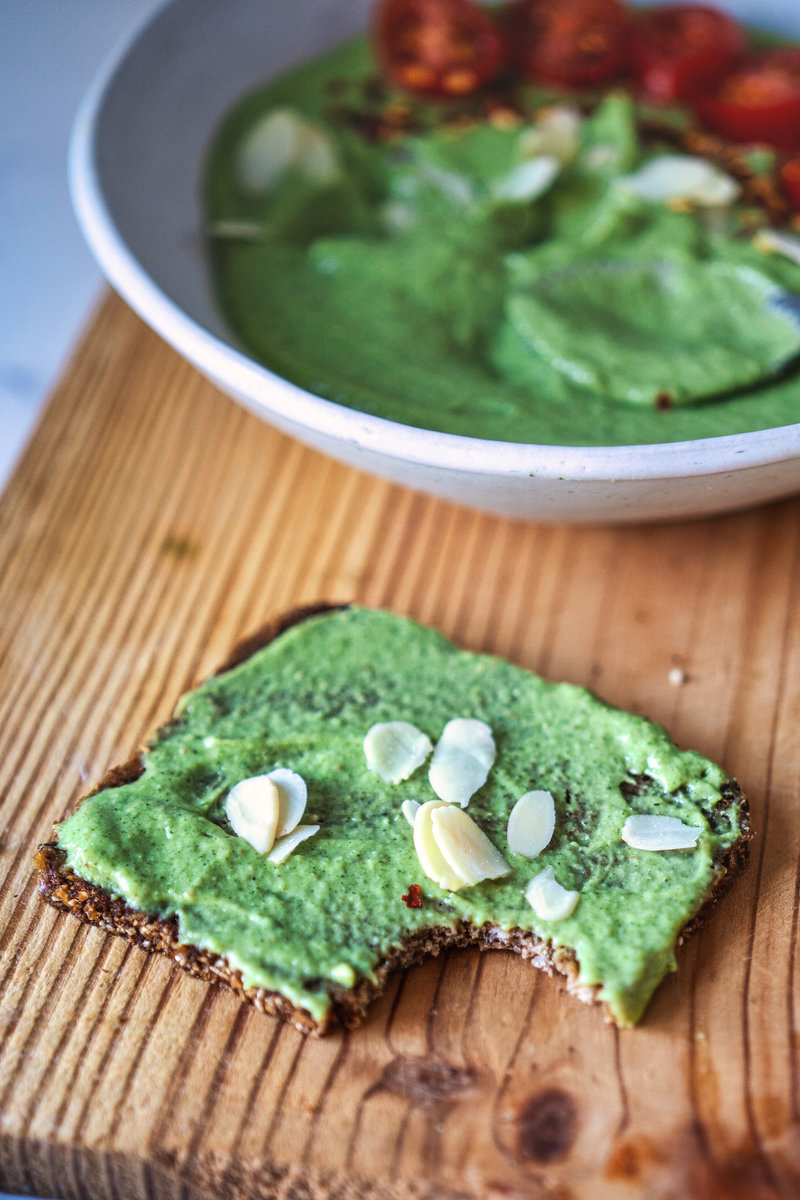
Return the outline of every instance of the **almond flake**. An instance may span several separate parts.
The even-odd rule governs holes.
[[[401,812],[413,828],[416,814],[420,807],[420,803],[412,799],[405,799],[401,806]]]
[[[465,883],[464,879],[452,869],[445,858],[436,841],[432,820],[433,813],[446,806],[443,801],[430,801],[420,806],[416,814],[414,824],[414,845],[420,863],[425,874],[442,888],[453,891],[459,890]]]
[[[267,856],[269,861],[277,865],[281,864],[291,855],[298,845],[318,832],[320,827],[317,823],[312,825],[297,825],[292,832],[282,837],[276,841],[272,850]]]
[[[473,202],[475,196],[473,184],[467,177],[456,172],[440,167],[433,163],[424,161],[417,164],[416,174],[422,181],[438,190],[449,199],[460,205],[468,205]]]
[[[562,164],[567,164],[575,158],[580,147],[581,128],[584,118],[577,108],[566,105],[554,105],[540,112],[535,124],[522,132],[519,142],[519,149],[525,158],[540,155],[552,155]]]
[[[387,783],[398,783],[410,777],[423,763],[433,748],[428,736],[411,723],[404,721],[392,721],[373,725],[365,736],[363,746],[368,767]]]
[[[550,843],[555,829],[555,805],[552,793],[546,790],[532,790],[521,796],[514,806],[509,816],[507,833],[508,845],[512,852],[528,858],[535,858]]]
[[[634,815],[627,818],[622,828],[621,839],[634,849],[653,851],[662,851],[694,848],[701,831],[699,827],[688,826],[675,817],[652,815]]]
[[[306,119],[289,109],[279,109],[267,114],[253,126],[239,147],[237,162],[238,183],[248,192],[264,194],[272,191],[286,175],[293,172],[321,185],[333,182],[339,177],[341,170],[332,140],[322,127]]]
[[[492,197],[498,201],[508,203],[526,203],[537,198],[549,189],[559,172],[561,165],[557,157],[552,154],[542,154],[519,163],[504,177],[493,182],[491,186]]]
[[[775,253],[785,256],[796,263],[800,264],[800,238],[787,234],[777,232],[768,228],[758,232],[753,238],[753,244],[759,250],[766,253]]]
[[[460,808],[444,805],[432,811],[431,818],[435,842],[448,864],[467,886],[473,886],[487,879],[497,878],[510,873],[510,868],[502,856],[487,836],[470,816]]]
[[[705,159],[690,155],[666,154],[657,157],[644,164],[639,170],[625,178],[624,182],[628,189],[644,199],[656,202],[686,201],[691,204],[712,207],[726,206],[732,203],[740,193],[740,186],[732,177]]]
[[[495,744],[491,730],[487,724],[477,719],[467,718],[454,718],[446,724],[434,752],[428,777],[434,791],[441,800],[466,807],[472,797],[486,781],[495,758]]]
[[[236,834],[245,840],[259,853],[267,853],[274,843],[280,812],[280,801],[278,787],[267,775],[245,778],[231,789],[226,799],[225,810],[228,821]]]
[[[276,837],[281,837],[289,833],[297,826],[303,815],[307,802],[307,785],[300,775],[286,768],[276,768],[268,773],[266,777],[274,783],[278,790],[280,809]]]
[[[548,921],[560,921],[569,917],[576,910],[580,897],[579,892],[565,889],[556,881],[553,867],[546,867],[531,882],[526,891],[526,898],[536,914],[540,919]]]

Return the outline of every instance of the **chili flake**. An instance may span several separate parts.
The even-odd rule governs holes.
[[[422,909],[421,889],[419,884],[413,883],[408,888],[408,892],[401,897],[404,904],[410,909]]]

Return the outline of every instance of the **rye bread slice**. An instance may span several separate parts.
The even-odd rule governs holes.
[[[139,910],[71,871],[57,840],[39,847],[34,864],[40,873],[39,893],[46,901],[84,921],[121,936],[146,951],[165,954],[190,974],[207,981],[226,984],[259,1010],[293,1024],[301,1032],[321,1036],[336,1027],[354,1028],[363,1020],[372,1001],[383,991],[393,971],[407,968],[444,949],[468,946],[512,950],[548,974],[562,976],[568,991],[586,1003],[602,1006],[607,1021],[614,1017],[600,998],[601,986],[580,983],[580,965],[573,950],[555,945],[527,929],[507,930],[490,923],[478,927],[468,921],[421,930],[406,937],[379,962],[371,979],[361,979],[349,988],[333,983],[328,984],[331,1006],[321,1021],[277,991],[245,986],[241,974],[226,958],[181,940],[177,917],[160,918]],[[747,862],[751,832],[748,803],[736,780],[728,779],[724,786],[726,800],[738,808],[741,834],[716,863],[714,878],[700,908],[679,933],[679,944],[699,926]],[[320,604],[300,607],[280,616],[237,645],[214,674],[220,675],[234,668],[290,628],[322,613],[334,612],[347,606]],[[110,769],[97,786],[78,801],[76,808],[91,795],[132,782],[143,773],[144,763],[141,751],[124,763]]]

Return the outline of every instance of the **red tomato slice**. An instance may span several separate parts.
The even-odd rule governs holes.
[[[794,158],[785,163],[781,170],[781,180],[785,193],[794,207],[800,212],[800,158]]]
[[[456,97],[474,92],[490,81],[497,73],[505,59],[504,39],[496,22],[470,0],[382,0],[374,15],[374,36],[379,60],[387,74],[399,85],[408,90],[441,97]]]
[[[761,142],[789,151],[800,149],[800,49],[784,49],[767,53],[749,62],[728,76],[716,92],[698,100],[696,107],[700,119],[713,131],[730,140],[743,143]]]
[[[626,64],[627,48],[628,12],[621,0],[513,0],[507,18],[510,52],[522,73],[531,81],[572,88],[592,87],[611,81],[622,73]]]
[[[636,77],[644,94],[650,99],[660,103],[688,100],[702,92],[710,91],[724,79],[744,52],[745,36],[739,24],[727,14],[711,6],[688,4],[669,4],[645,11],[635,22],[631,39],[631,59]]]

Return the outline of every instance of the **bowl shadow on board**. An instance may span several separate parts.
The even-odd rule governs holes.
[[[84,99],[75,122],[70,150],[70,185],[77,217],[90,247],[109,283],[158,334],[225,392],[276,427],[324,453],[363,470],[479,510],[515,518],[592,523],[660,521],[720,513],[777,499],[800,490],[800,424],[750,433],[657,445],[582,448],[500,442],[435,432],[371,416],[315,396],[268,371],[239,348],[214,306],[206,255],[199,182],[209,142],[222,116],[241,96],[271,76],[364,29],[371,0],[269,0],[172,0],[105,64]]]

